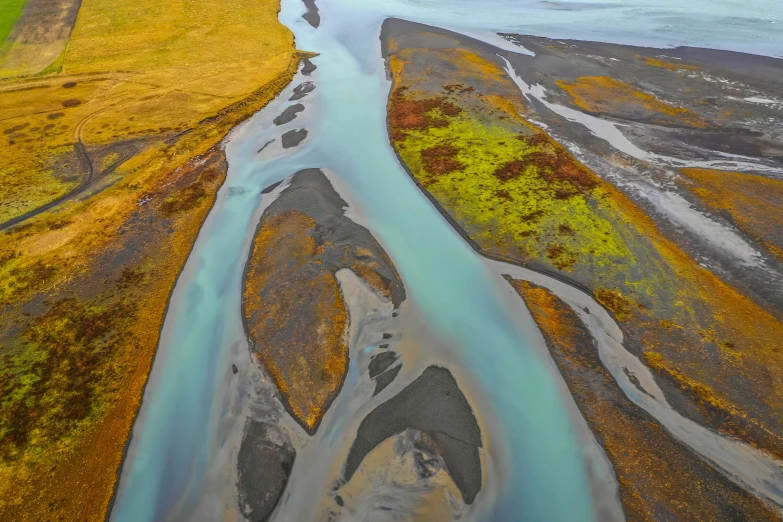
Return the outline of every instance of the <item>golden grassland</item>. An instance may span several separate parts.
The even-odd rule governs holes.
[[[728,213],[736,226],[768,249],[783,261],[783,214],[780,210],[783,206],[783,182],[754,174],[704,169],[681,169],[685,179],[682,185],[692,191],[710,210]]]
[[[672,383],[687,399],[692,400],[713,428],[744,439],[778,455],[783,455],[780,421],[783,403],[783,324],[779,318],[690,258],[659,229],[656,223],[615,187],[588,170],[546,134],[524,120],[524,102],[499,66],[463,49],[399,49],[389,60],[394,82],[388,109],[391,143],[412,174],[487,254],[548,268],[589,287],[597,300],[619,320],[633,351],[659,354],[661,363],[652,369]],[[428,66],[415,54],[427,52]],[[664,364],[680,373],[663,371]]]
[[[183,132],[227,106],[242,99],[271,81],[288,68],[293,56],[293,34],[277,21],[278,2],[245,0],[227,3],[214,0],[195,3],[183,0],[162,3],[149,0],[134,1],[84,0],[59,72],[53,74],[9,78],[0,83],[0,130],[5,141],[0,153],[0,222],[37,207],[67,192],[81,176],[83,166],[75,165],[70,169],[56,169],[58,162],[65,161],[73,144],[80,140],[89,147],[98,147],[120,141]]]
[[[279,4],[274,0],[223,2],[212,1],[84,0],[59,72],[0,80],[0,136],[7,141],[0,149],[0,222],[25,213],[69,191],[84,179],[86,169],[73,147],[82,142],[94,167],[94,184],[79,196],[0,233],[0,338],[3,346],[0,363],[0,520],[103,520],[156,347],[168,297],[203,220],[226,173],[225,155],[216,147],[230,129],[265,105],[293,78],[299,59],[290,31],[276,21]]]
[[[578,78],[572,82],[561,80],[556,81],[557,85],[571,96],[575,104],[580,108],[588,112],[612,115],[627,115],[650,118],[662,124],[683,124],[700,128],[707,127],[708,123],[686,108],[675,106],[652,95],[642,91],[626,83],[608,76],[587,76]]]
[[[741,490],[671,437],[657,422],[642,413],[628,400],[599,360],[596,349],[577,315],[564,302],[547,290],[519,280],[510,280],[511,284],[524,299],[581,411],[611,461],[619,483],[621,498],[626,516],[632,521],[677,520],[710,521],[727,519],[738,509],[747,520],[779,520],[775,511]]]

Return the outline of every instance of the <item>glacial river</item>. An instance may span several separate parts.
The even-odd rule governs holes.
[[[611,475],[555,368],[531,319],[494,268],[474,252],[431,205],[400,166],[387,140],[385,107],[390,85],[386,79],[378,35],[383,18],[392,16],[449,28],[520,52],[491,31],[658,46],[695,45],[775,55],[783,52],[783,2],[634,0],[619,5],[607,2],[575,2],[388,0],[321,0],[321,26],[315,30],[300,18],[305,9],[299,0],[283,0],[280,20],[294,31],[298,48],[319,53],[316,70],[308,79],[299,75],[280,97],[230,135],[226,142],[230,171],[174,290],[159,347],[125,460],[110,520],[121,522],[229,519],[233,475],[231,457],[241,423],[241,398],[249,393],[241,379],[251,362],[241,322],[241,276],[255,225],[274,194],[260,195],[260,190],[306,167],[324,167],[351,206],[351,212],[377,236],[402,276],[409,299],[439,345],[450,347],[448,357],[472,388],[464,390],[482,419],[487,455],[487,502],[478,501],[470,516],[475,520],[592,521],[598,512],[616,516],[618,503]],[[292,87],[305,80],[313,81],[317,89],[302,101],[306,108],[293,122],[277,128],[270,121],[287,106]],[[357,422],[338,397],[324,425],[348,428]],[[320,496],[324,491],[296,491],[297,478],[307,473],[308,460],[298,455],[289,487],[294,497]],[[282,131],[307,127],[309,135],[299,147],[283,150],[279,144]],[[233,375],[232,364],[240,366],[239,378]],[[278,520],[300,520],[294,514]],[[349,445],[352,433],[341,434]]]

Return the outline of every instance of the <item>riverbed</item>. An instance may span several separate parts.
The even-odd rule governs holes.
[[[523,51],[492,32],[502,31],[660,46],[685,44],[773,54],[783,48],[783,31],[768,30],[783,22],[783,6],[766,6],[765,16],[748,19],[746,5],[727,1],[717,8],[706,0],[684,8],[675,2],[640,1],[622,8],[607,4],[550,2],[522,3],[506,1],[476,2],[385,2],[381,4],[344,0],[319,5],[321,23],[316,29],[300,18],[306,7],[297,0],[283,0],[280,19],[295,32],[298,48],[319,53],[312,61],[318,68],[306,77],[301,72],[273,103],[233,132],[224,145],[231,168],[173,293],[158,352],[128,450],[111,518],[118,521],[227,519],[235,517],[235,454],[242,423],[265,390],[250,355],[242,326],[240,304],[242,273],[258,218],[280,189],[262,195],[260,190],[307,167],[323,168],[350,207],[349,214],[373,232],[402,276],[408,298],[405,306],[427,330],[409,328],[424,361],[441,356],[449,365],[477,413],[485,439],[485,489],[469,515],[474,520],[596,520],[617,511],[616,487],[609,469],[547,353],[543,339],[520,301],[510,294],[500,273],[475,253],[410,180],[390,148],[385,123],[389,87],[378,37],[383,18],[395,16],[453,29],[518,52]],[[339,465],[340,450],[327,456],[312,449],[338,438],[337,447],[349,446],[364,408],[352,407],[350,378],[314,440],[298,440],[304,449],[292,470],[288,500],[277,515],[278,520],[304,519],[316,509],[313,488],[329,486],[329,470]],[[279,127],[271,121],[287,107],[294,88],[307,80],[316,88],[298,102],[306,108],[293,120]],[[303,128],[309,132],[298,146],[283,148],[281,134]],[[323,469],[323,481],[304,480],[314,469]]]

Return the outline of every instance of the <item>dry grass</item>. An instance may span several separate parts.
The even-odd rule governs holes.
[[[278,3],[273,0],[225,2],[212,1],[84,0],[60,72],[0,80],[0,207],[0,222],[36,208],[79,184],[86,170],[73,149],[80,139],[92,157],[96,175],[123,157],[123,143],[134,143],[133,155],[91,189],[91,197],[74,199],[0,234],[0,343],[3,347],[0,423],[0,520],[103,520],[128,436],[155,351],[168,296],[225,173],[225,161],[216,146],[232,127],[265,105],[292,79],[298,60],[290,31],[277,22]],[[142,274],[143,279],[129,284],[124,274]],[[59,347],[52,336],[74,341]],[[69,380],[81,385],[68,388]]]
[[[289,67],[294,50],[292,33],[277,21],[278,4],[275,0],[224,2],[209,0],[196,3],[184,0],[162,3],[151,0],[84,0],[59,72],[42,76],[17,76],[0,82],[0,134],[4,139],[0,154],[0,223],[51,201],[74,187],[85,169],[71,160],[71,169],[58,168],[79,138],[88,146],[99,146],[130,138],[144,138],[181,133],[273,80]]]

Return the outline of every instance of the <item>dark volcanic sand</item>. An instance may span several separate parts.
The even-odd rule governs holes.
[[[307,137],[308,133],[306,129],[296,129],[287,132],[282,135],[282,145],[284,149],[291,148],[297,146]]]
[[[344,376],[327,369],[327,364],[348,371],[348,350],[341,332],[331,330],[340,323],[345,307],[335,275],[341,268],[351,269],[377,292],[389,298],[396,308],[405,298],[405,290],[395,269],[381,247],[369,231],[345,216],[345,203],[320,169],[306,169],[295,174],[288,185],[262,215],[254,243],[259,240],[260,231],[264,229],[261,250],[253,249],[245,273],[243,301],[243,314],[252,350],[279,386],[287,390],[280,398],[289,412],[310,435],[317,430],[321,417],[339,392]],[[306,219],[309,223],[306,228],[293,232],[285,228],[290,219],[302,221]],[[273,248],[277,254],[267,254]]]
[[[301,84],[297,86],[293,89],[293,95],[288,99],[291,101],[295,101],[303,98],[315,89],[315,84],[310,81]]]
[[[306,58],[304,59],[303,60],[303,66],[301,70],[301,73],[306,76],[309,76],[312,72],[316,70],[317,67],[307,58]]]
[[[375,379],[376,387],[373,394],[375,396],[385,388],[395,379],[401,368],[401,364],[389,369],[399,357],[392,351],[386,351],[374,356],[368,366],[368,373],[371,379]]]
[[[238,475],[239,505],[243,515],[254,521],[264,521],[268,520],[285,488],[296,456],[295,450],[283,431],[270,424],[254,421],[248,421],[238,456]]]
[[[372,378],[382,373],[398,359],[394,352],[388,351],[390,352],[383,352],[374,357],[369,364],[368,368],[369,376]]]
[[[319,10],[316,4],[315,0],[302,0],[308,10],[301,16],[314,28],[318,28],[320,24],[320,17]]]
[[[405,298],[405,292],[402,282],[383,249],[368,230],[344,215],[347,204],[334,189],[329,181],[320,169],[305,169],[294,174],[289,185],[267,209],[262,216],[262,221],[290,210],[302,212],[312,218],[317,224],[315,235],[318,243],[326,245],[319,257],[319,268],[336,272],[342,268],[354,268],[365,263],[371,263],[380,276],[389,284],[392,301],[396,309]],[[358,252],[357,247],[370,252],[370,259],[366,259],[366,254]]]
[[[273,123],[276,125],[282,125],[291,121],[296,118],[296,115],[304,110],[304,105],[300,104],[295,104],[288,107],[278,116],[274,118]]]
[[[401,368],[401,365],[398,365],[386,371],[375,377],[376,387],[374,391],[373,396],[377,395],[391,383],[395,379]]]
[[[465,502],[470,505],[481,488],[481,467],[478,449],[482,444],[480,430],[471,408],[450,372],[442,367],[430,366],[414,381],[394,397],[379,406],[366,416],[359,427],[356,438],[350,450],[344,471],[346,481],[352,477],[366,455],[386,439],[407,429],[418,430],[426,436],[427,446],[442,457],[450,476],[460,491]]]

